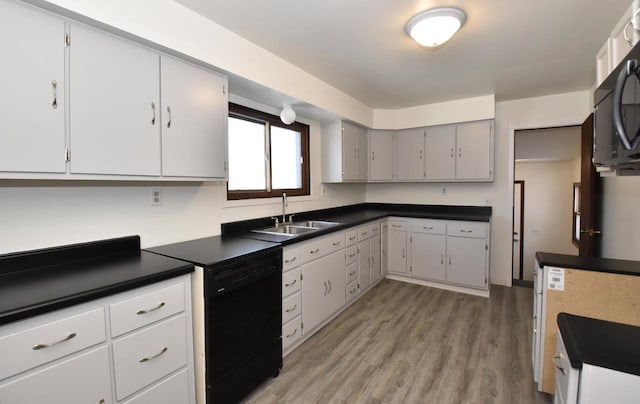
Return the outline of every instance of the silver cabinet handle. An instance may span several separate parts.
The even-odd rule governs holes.
[[[474,231],[470,230],[466,230],[462,229],[459,231],[462,233],[471,233]]]
[[[448,259],[448,264],[451,265],[452,265],[451,254],[449,254]]]
[[[444,256],[445,255],[441,254],[441,264],[444,264]]]
[[[353,254],[349,254],[348,257],[351,258],[355,257],[355,256],[358,254],[354,252]]]
[[[433,226],[428,226],[430,227],[423,226],[423,229],[426,230],[433,230]]]
[[[356,290],[354,289],[352,290],[351,291],[350,289],[349,294],[351,294],[355,293]]]
[[[288,260],[284,259],[286,260],[283,262],[287,263],[290,263],[295,261],[296,259],[295,255],[294,257]]]
[[[392,227],[397,228],[401,228],[402,226],[401,225],[393,224],[392,223]]]
[[[559,353],[555,355],[554,355],[553,359],[555,368],[556,368],[561,371],[564,376],[566,374],[566,370],[561,366],[557,363],[558,360],[563,359],[563,355]]]
[[[628,36],[627,31],[628,31],[628,27],[631,26],[633,27],[633,17],[625,26],[623,30],[623,36],[626,42],[628,42],[630,46],[633,46],[632,39]]]
[[[145,309],[139,310],[135,313],[138,315],[140,315],[148,313],[159,309],[165,306],[165,302],[160,302],[159,304],[149,309]]]
[[[375,161],[375,151],[372,151],[372,161]]]
[[[53,109],[57,109],[57,82],[56,80],[52,80],[51,83],[53,90],[53,98],[52,105],[51,103]]]
[[[171,128],[172,118],[170,106],[167,106],[168,119],[167,124],[167,128]]]
[[[310,254],[315,254],[319,252],[321,250],[318,248],[314,249],[316,250],[312,250],[311,249]]]
[[[402,258],[405,258],[405,250],[403,247],[402,252]]]
[[[168,351],[168,347],[164,347],[160,352],[156,354],[149,357],[144,357],[139,360],[140,363],[143,363],[149,361],[158,357]]]
[[[462,157],[462,149],[460,148],[458,148],[458,157]]]
[[[151,102],[151,106],[153,115],[152,117],[151,124],[153,126],[155,125],[156,117],[156,112],[155,103],[153,102]]]
[[[297,327],[291,334],[287,334],[285,337],[285,338],[289,338],[295,335],[296,335],[297,331]]]
[[[328,292],[326,293],[329,294],[330,294],[332,289],[332,286],[330,281],[331,280],[327,281],[329,288]]]
[[[38,350],[54,346],[61,343],[68,341],[76,337],[78,335],[74,332],[70,333],[66,336],[60,340],[50,343],[41,343],[37,344],[32,347],[33,350]]]
[[[324,281],[324,288],[325,286],[324,296],[326,296],[328,292],[328,288],[327,283],[328,282]]]
[[[371,257],[371,267],[374,267],[375,265],[375,261],[374,257]]]
[[[450,151],[450,157],[453,158],[454,156],[454,148],[451,148]]]
[[[337,246],[341,244],[341,243],[342,242],[338,241],[331,244],[334,246]]]
[[[297,281],[297,279],[295,279],[290,283],[285,283],[285,287],[289,287],[295,285]]]
[[[354,237],[350,237],[349,240],[350,241],[352,241],[356,239],[355,235]]]
[[[355,275],[356,271],[355,270],[353,271],[348,273],[349,276],[351,276]]]
[[[297,306],[297,304],[293,304],[295,305],[290,309],[285,309],[285,312],[288,313],[293,311],[296,310]]]

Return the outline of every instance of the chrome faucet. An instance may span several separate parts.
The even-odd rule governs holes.
[[[282,197],[282,223],[285,223],[286,221],[286,216],[287,198],[286,193],[283,192]]]

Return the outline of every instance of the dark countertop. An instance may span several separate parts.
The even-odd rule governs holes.
[[[0,256],[0,325],[128,290],[167,279],[193,271],[193,265],[186,262],[154,254],[140,250],[140,236],[132,236],[115,239],[9,254]]]
[[[583,363],[615,370],[640,376],[640,343],[640,327],[589,318],[559,312],[557,319],[558,326],[563,338],[572,367],[578,369],[582,368]]]
[[[213,236],[204,238],[149,248],[144,250],[158,254],[179,259],[190,262],[199,266],[206,267],[214,266],[244,255],[279,247],[281,246],[277,243],[254,240],[243,238]]]
[[[559,267],[611,273],[636,276],[640,275],[640,261],[636,261],[612,259],[602,258],[584,257],[569,255],[541,252],[536,252],[536,259],[541,266],[552,266]]]
[[[340,225],[297,236],[293,238],[285,236],[250,232],[251,230],[273,226],[273,221],[269,218],[263,218],[222,224],[222,236],[233,236],[278,243],[285,245],[297,242],[362,224],[390,216],[432,219],[472,221],[491,222],[492,207],[433,205],[389,204],[377,203],[365,203],[360,204],[307,212],[295,213],[293,221],[318,220],[338,222]]]

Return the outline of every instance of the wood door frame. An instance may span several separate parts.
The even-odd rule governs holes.
[[[579,206],[580,216],[580,239],[578,247],[579,252],[579,256],[600,257],[602,248],[602,234],[597,234],[590,236],[585,233],[588,229],[602,230],[602,218],[603,190],[602,179],[591,162],[593,155],[593,137],[594,115],[592,112],[583,123],[581,127],[581,151],[580,202]]]
[[[521,185],[520,194],[521,205],[520,212],[520,234],[519,245],[520,253],[519,266],[520,264],[519,279],[517,280],[523,280],[524,270],[524,258],[523,260],[524,252],[524,245],[523,241],[524,237],[524,230],[523,232],[524,224],[525,194],[525,180],[514,180],[514,191],[516,182]],[[513,216],[512,231],[515,224],[515,216],[516,214],[514,205]],[[512,243],[512,264],[513,262],[513,241]],[[513,267],[512,269],[512,278],[513,276]]]

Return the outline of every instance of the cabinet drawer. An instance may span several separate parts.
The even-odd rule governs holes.
[[[284,324],[300,314],[301,312],[301,293],[297,293],[283,300],[282,305],[282,323]]]
[[[463,222],[449,222],[447,225],[447,235],[458,236],[471,237],[482,238],[486,238],[487,234],[487,226],[485,223]]]
[[[406,223],[405,221],[393,220],[389,220],[388,223],[388,229],[392,231],[406,231]]]
[[[282,338],[283,350],[284,350],[291,345],[301,337],[301,316],[297,317],[283,326],[282,333]]]
[[[303,262],[309,262],[345,247],[345,232],[338,232],[338,233],[323,237],[308,243],[304,246],[302,252]]]
[[[170,403],[189,403],[189,392],[190,388],[189,383],[188,372],[186,368],[173,376],[130,400],[126,401],[125,404],[147,404]]]
[[[370,238],[370,229],[368,225],[367,226],[363,226],[358,228],[357,230],[358,232],[358,241],[362,241],[366,239]]]
[[[38,403],[67,404],[101,403],[100,399],[105,403],[112,403],[109,365],[108,348],[104,346],[102,347],[67,359],[21,378],[0,386],[0,403],[7,404],[34,404]]]
[[[105,329],[104,308],[96,309],[7,335],[0,338],[0,380],[13,375],[105,341]]]
[[[185,298],[184,283],[180,283],[133,298],[111,304],[110,309],[111,335],[115,337],[130,331],[163,319],[171,315],[184,311],[185,303]]]
[[[349,247],[346,249],[346,262],[345,260],[346,265],[348,265],[357,261],[358,259],[358,255],[357,257],[358,251],[358,245],[354,245]]]
[[[301,247],[295,247],[293,248],[287,248],[283,250],[283,271],[287,271],[290,269],[300,265],[301,261]]]
[[[357,281],[354,280],[346,286],[346,301],[349,302],[353,300],[357,295],[358,290],[357,287]]]
[[[412,231],[415,233],[440,234],[446,234],[446,222],[437,220],[417,220],[412,222]]]
[[[179,316],[142,330],[114,342],[113,347],[113,357],[115,380],[116,399],[120,400],[145,387],[183,366],[187,365],[186,315]]]
[[[371,237],[373,237],[379,234],[380,234],[380,223],[378,222],[373,223],[375,224],[370,224],[369,227],[369,232]]]
[[[282,279],[283,284],[282,285],[282,296],[285,297],[291,295],[291,294],[300,290],[300,267],[290,271],[283,274]]]
[[[346,283],[348,283],[358,278],[358,263],[356,262],[346,267]]]
[[[356,229],[349,231],[346,232],[346,245],[349,246],[357,243],[358,239],[358,230]]]

